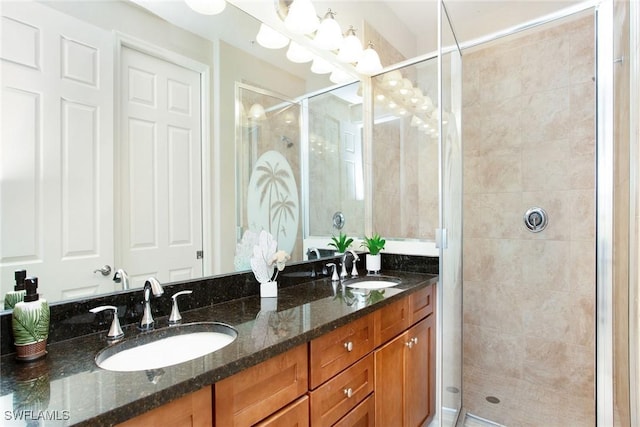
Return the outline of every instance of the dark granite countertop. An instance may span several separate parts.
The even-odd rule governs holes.
[[[13,354],[0,358],[0,406],[2,410],[2,425],[30,425],[26,420],[46,417],[45,425],[113,425],[145,412],[232,375],[374,311],[399,298],[437,281],[437,275],[389,271],[390,275],[401,278],[402,284],[365,295],[356,292],[344,293],[338,283],[336,291],[331,281],[325,278],[279,290],[277,302],[262,300],[256,295],[183,312],[183,323],[206,321],[218,321],[233,326],[239,333],[234,342],[214,353],[180,364],[153,371],[121,372],[106,371],[96,366],[94,360],[96,353],[107,345],[105,338],[105,331],[47,345],[48,355],[40,361],[27,364],[16,362]],[[132,324],[124,327],[126,340],[140,333]],[[167,317],[156,318],[156,329],[167,325]]]

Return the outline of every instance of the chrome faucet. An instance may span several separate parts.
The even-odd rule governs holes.
[[[311,247],[307,249],[307,256],[308,258],[311,253],[315,253],[316,257],[316,259],[320,259],[320,254],[319,250],[315,247]]]
[[[353,249],[349,249],[342,255],[340,279],[343,279],[349,276],[348,275],[346,264],[346,260],[349,253],[353,256],[353,266],[351,276],[358,276],[357,268],[356,267],[356,262],[360,259]]]
[[[145,282],[143,289],[144,295],[144,308],[143,315],[138,328],[145,331],[154,329],[154,322],[150,302],[151,297],[151,293],[157,297],[161,296],[164,292],[162,287],[158,280],[154,277],[149,277]]]
[[[308,260],[311,253],[315,253],[316,257],[315,259],[318,260],[320,259],[320,254],[319,250],[315,247],[311,247],[307,249],[307,258]],[[314,264],[311,264],[311,270],[310,277],[314,279],[317,275]]]
[[[116,283],[121,283],[123,291],[124,290],[128,290],[130,286],[129,285],[129,279],[128,275],[124,269],[118,269],[115,273],[113,279]]]

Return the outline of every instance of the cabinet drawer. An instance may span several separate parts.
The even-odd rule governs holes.
[[[400,300],[386,306],[380,309],[374,313],[375,319],[375,339],[376,347],[386,342],[401,333],[408,328],[410,324],[409,311],[409,297],[405,297]]]
[[[310,388],[314,389],[374,349],[374,316],[372,314],[354,321],[335,330],[311,341],[310,346]]]
[[[410,295],[409,304],[410,325],[415,323],[433,313],[434,307],[435,285],[430,285]]]
[[[311,399],[310,404],[312,425],[317,426],[330,426],[345,415],[374,390],[374,364],[373,353],[370,354],[310,393]]]
[[[308,388],[308,358],[306,343],[291,350],[225,379],[215,384],[215,426],[241,426],[252,425],[277,411],[304,394]]]
[[[309,427],[309,398],[306,396],[303,397],[272,415],[260,423],[256,424],[256,427]]]
[[[343,418],[334,425],[334,427],[375,427],[375,409],[374,396],[373,394],[369,396],[361,403]]]

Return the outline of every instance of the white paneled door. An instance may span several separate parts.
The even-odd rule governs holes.
[[[121,180],[118,194],[120,206],[117,222],[122,238],[116,257],[126,266],[133,286],[140,286],[148,276],[154,276],[162,282],[182,280],[202,276],[203,260],[197,255],[202,249],[201,188],[201,124],[200,73],[124,45],[121,52],[120,134],[119,175]]]
[[[113,266],[113,55],[111,34],[39,4],[20,2],[1,2],[1,81],[2,85],[0,159],[0,262],[2,295],[13,287],[13,273],[16,268],[26,268],[28,274],[40,277],[40,292],[52,300],[80,297],[115,290],[112,277],[93,272],[106,264]]]

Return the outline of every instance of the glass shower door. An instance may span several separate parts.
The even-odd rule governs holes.
[[[439,352],[438,356],[439,374],[437,391],[439,404],[437,416],[441,426],[455,426],[462,407],[462,167],[461,110],[462,65],[461,55],[443,3],[439,18],[440,38],[438,59],[439,63],[439,90],[440,136],[439,143],[440,175],[440,231],[439,235],[440,277],[438,285],[438,332]]]

